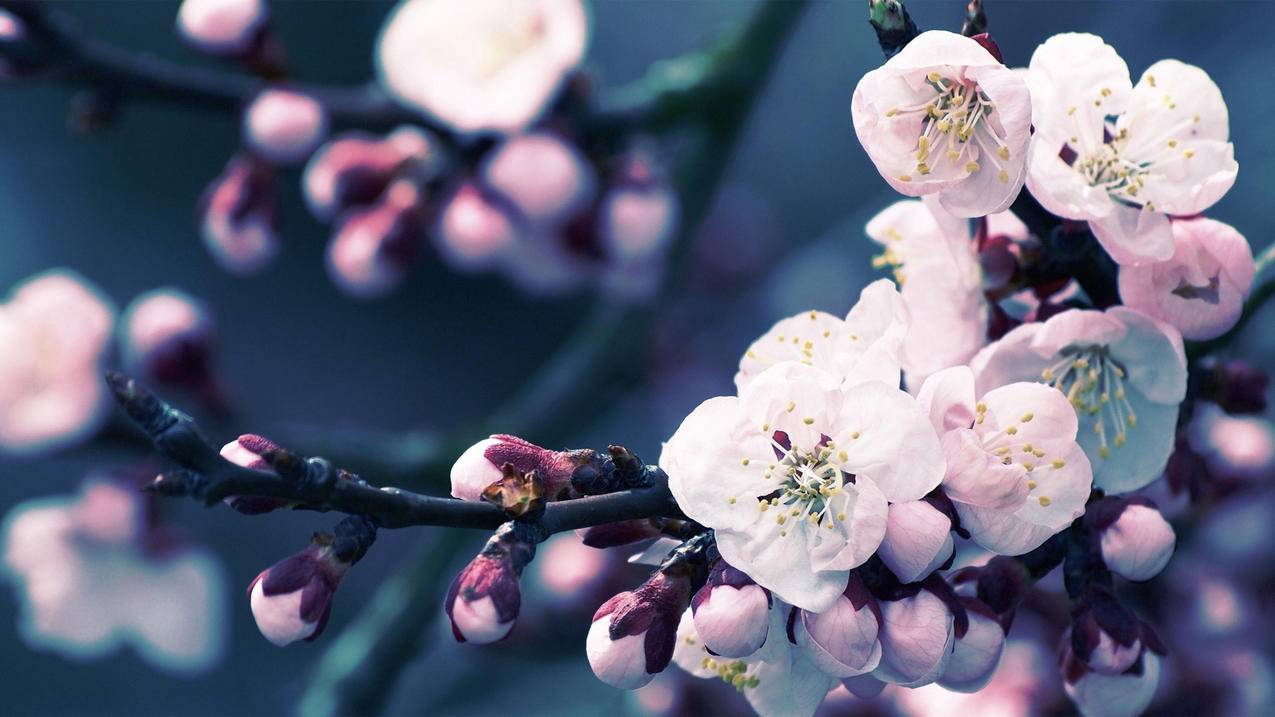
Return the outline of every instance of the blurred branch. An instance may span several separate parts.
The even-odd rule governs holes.
[[[422,495],[394,488],[378,488],[320,458],[304,458],[282,449],[261,455],[274,471],[248,469],[222,458],[216,448],[203,438],[193,420],[124,376],[111,372],[107,380],[127,415],[148,435],[159,451],[185,469],[159,475],[149,489],[162,495],[195,497],[210,505],[233,495],[279,498],[308,509],[341,512],[373,518],[383,527],[392,528],[429,525],[493,530],[509,519],[504,510],[495,505]],[[548,533],[637,518],[682,515],[669,493],[661,471],[654,469],[648,473],[654,478],[650,486],[550,504],[538,523]]]

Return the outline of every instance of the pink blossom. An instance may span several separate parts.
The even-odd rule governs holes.
[[[934,682],[942,675],[952,654],[953,628],[953,615],[944,602],[928,591],[922,590],[912,597],[882,602],[881,663],[873,673],[876,678],[889,683],[912,687]]]
[[[107,393],[100,371],[114,330],[114,310],[96,287],[69,270],[53,270],[33,276],[14,288],[6,302],[0,304],[0,353],[0,452],[27,453],[52,450],[83,440],[96,431],[106,417]]]
[[[330,613],[333,595],[349,564],[338,559],[329,546],[312,545],[303,551],[279,562],[262,572],[253,580],[248,589],[253,616],[262,635],[273,644],[281,647],[300,640],[314,640],[322,633]]]
[[[431,233],[436,247],[446,262],[459,269],[471,271],[487,268],[495,264],[518,239],[519,233],[510,214],[474,183],[467,183],[460,186],[442,210],[436,229]]]
[[[591,451],[554,451],[546,449],[515,436],[498,434],[478,442],[466,450],[453,465],[451,471],[452,496],[463,500],[480,501],[485,488],[502,478],[502,466],[508,463],[516,470],[523,473],[535,471],[544,485],[545,495],[551,499],[570,486],[572,477]]]
[[[244,113],[243,130],[245,144],[266,159],[279,164],[292,164],[305,159],[315,148],[327,132],[327,118],[325,110],[314,98],[296,91],[272,88],[262,91],[250,103]]]
[[[399,179],[389,186],[375,205],[352,210],[343,215],[327,247],[326,262],[329,275],[338,288],[354,298],[371,299],[382,297],[397,288],[405,279],[423,238],[426,216],[423,194],[414,182],[408,179]]]
[[[745,657],[757,651],[765,642],[768,632],[768,614],[772,601],[770,593],[740,571],[730,566],[722,559],[713,564],[705,584],[693,597],[691,604],[696,631],[707,648],[724,657]]]
[[[193,46],[206,52],[221,55],[234,55],[246,52],[257,39],[268,18],[268,10],[263,0],[183,0],[177,16],[177,27],[184,39]]]
[[[1153,506],[1130,502],[1124,506],[1115,520],[1100,531],[1100,547],[1103,560],[1112,571],[1128,580],[1143,581],[1153,578],[1167,565],[1173,553],[1176,540],[1174,529]]]
[[[1097,672],[1080,670],[1066,676],[1064,689],[1083,717],[1134,717],[1142,713],[1149,706],[1155,695],[1159,682],[1161,670],[1161,659],[1153,653],[1146,653],[1133,669],[1119,674],[1105,674]]]
[[[315,217],[327,221],[349,208],[372,204],[396,177],[405,174],[430,176],[441,160],[432,136],[419,128],[409,125],[400,127],[381,138],[360,132],[347,132],[337,136],[313,152],[303,171],[302,188],[306,203]]]
[[[795,618],[791,619],[791,641],[806,654],[807,658],[824,673],[832,677],[845,678],[870,673],[878,667],[882,656],[882,646],[879,638],[883,624],[882,611],[857,573],[851,573],[844,593],[829,609],[819,613],[800,610]]]
[[[510,137],[488,155],[480,175],[488,186],[505,197],[527,223],[535,227],[557,227],[592,199],[596,191],[596,180],[590,167],[578,150],[561,138],[546,132],[534,132]]]
[[[202,301],[178,289],[162,288],[143,293],[134,299],[125,310],[121,318],[123,336],[121,351],[125,365],[130,374],[159,382],[209,389],[211,380],[211,362],[215,339],[215,326],[210,310]]]
[[[1169,216],[1199,214],[1220,199],[1235,182],[1237,167],[1228,138],[1228,110],[1217,87],[1202,69],[1170,59],[1153,64],[1133,87],[1126,63],[1099,36],[1066,32],[1052,37],[1034,51],[1027,76],[1031,89],[1035,131],[1026,186],[1045,208],[1065,218],[1088,221],[1096,237],[1115,261],[1123,265],[1171,260],[1175,252]]]
[[[458,3],[447,0],[403,0],[391,14],[378,39],[376,57],[380,77],[386,88],[402,102],[427,113],[463,133],[488,131],[511,132],[524,128],[542,113],[567,74],[582,60],[588,37],[588,17],[581,0],[536,0],[518,3],[496,2]]]
[[[1021,189],[1030,136],[1031,98],[1025,82],[971,38],[944,31],[931,31],[920,34],[884,65],[862,77],[853,94],[852,111],[857,136],[880,173],[895,190],[909,196],[937,194],[940,205],[958,217],[978,217],[1006,210]]]
[[[519,613],[521,604],[521,594],[518,581],[519,573],[506,552],[483,550],[454,580],[449,590],[445,605],[457,641],[484,644],[500,641],[510,632]]]
[[[255,274],[267,267],[278,253],[279,214],[277,180],[273,169],[259,159],[240,153],[231,158],[222,174],[210,184],[201,200],[198,215],[203,242],[215,261],[229,272],[240,275]]]
[[[278,445],[266,438],[253,434],[244,434],[223,446],[219,454],[227,460],[242,467],[265,471],[273,470],[263,456],[267,453],[280,449]],[[294,505],[286,499],[255,496],[230,496],[222,500],[226,505],[239,512],[248,515],[258,515]]]
[[[969,599],[964,602],[969,623],[965,633],[955,639],[952,654],[938,682],[944,688],[958,692],[973,693],[982,690],[992,679],[1000,663],[1006,642],[1005,630],[995,615],[979,601]]]
[[[1171,223],[1174,250],[1170,258],[1161,262],[1122,266],[1119,275],[1120,292],[1123,303],[1177,328],[1185,339],[1201,341],[1217,337],[1229,330],[1238,320],[1255,276],[1255,264],[1248,242],[1231,226],[1215,220],[1199,217],[1191,219],[1173,219]]]

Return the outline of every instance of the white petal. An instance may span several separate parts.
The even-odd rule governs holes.
[[[944,470],[944,460],[939,440],[927,417],[913,398],[901,390],[879,383],[865,383],[845,391],[844,412],[838,423],[840,429],[833,437],[837,446],[848,454],[842,463],[846,470],[869,477],[890,501],[917,500],[941,483]]]
[[[929,417],[937,433],[942,434],[958,428],[968,428],[973,425],[975,418],[975,403],[974,374],[968,366],[957,366],[937,372],[927,377],[917,396],[917,402],[920,407]]]

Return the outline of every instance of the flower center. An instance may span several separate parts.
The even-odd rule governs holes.
[[[1035,417],[1034,412],[1029,410],[1021,414],[1016,421],[1009,423],[996,432],[981,436],[985,450],[1000,458],[1003,465],[1008,466],[1019,463],[1030,477],[1027,481],[1029,496],[1035,498],[1042,507],[1048,507],[1053,500],[1045,493],[1038,480],[1042,475],[1038,470],[1062,470],[1066,465],[1065,459],[1058,457],[1051,458],[1045,450],[1019,438],[1020,425],[1030,423]],[[988,406],[980,401],[976,406],[975,426],[983,425],[987,416]]]
[[[777,481],[776,490],[756,498],[760,512],[773,511],[776,524],[781,526],[780,537],[787,537],[790,522],[808,521],[812,526],[832,529],[837,521],[846,521],[847,515],[834,509],[830,500],[841,493],[845,483],[854,483],[854,475],[843,470],[841,464],[846,458],[846,452],[838,449],[830,438],[822,435],[819,443],[806,450],[793,443],[784,431],[775,431],[770,437],[776,460],[765,465],[763,472],[764,479]],[[740,460],[746,466],[751,462],[747,457]],[[736,498],[730,498],[729,502],[734,503]]]
[[[756,674],[758,665],[750,665],[741,660],[720,660],[706,655],[701,661],[701,666],[706,669],[714,670],[720,679],[736,688],[740,692],[747,688],[754,688],[758,686],[760,681]],[[694,638],[686,638],[690,641]]]
[[[1090,417],[1093,421],[1093,430],[1100,440],[1099,455],[1108,459],[1112,447],[1118,448],[1126,443],[1129,429],[1136,427],[1137,417],[1127,397],[1123,383],[1128,374],[1122,366],[1110,357],[1103,346],[1064,348],[1059,362],[1041,372],[1042,381],[1064,393],[1076,411],[1079,418]]]
[[[935,93],[930,99],[908,107],[895,107],[885,112],[885,118],[904,117],[924,113],[923,128],[917,142],[915,171],[919,176],[929,175],[933,170],[931,161],[948,161],[952,167],[961,167],[967,175],[980,171],[981,162],[990,162],[997,171],[998,180],[1008,184],[1009,176],[1002,163],[1010,158],[1010,151],[987,120],[995,110],[995,105],[976,83],[943,76],[938,72],[930,72],[926,77],[926,83]],[[902,174],[898,180],[908,182],[913,181],[912,174]]]

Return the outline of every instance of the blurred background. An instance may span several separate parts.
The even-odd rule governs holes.
[[[432,259],[420,263],[402,290],[384,299],[362,303],[337,292],[322,269],[326,231],[304,211],[294,173],[284,175],[284,255],[271,269],[248,280],[217,269],[196,236],[195,202],[239,142],[236,118],[171,106],[128,104],[110,128],[86,137],[66,131],[69,90],[41,83],[7,83],[0,93],[0,292],[41,270],[68,266],[97,284],[122,308],[134,295],[161,286],[179,286],[211,304],[219,329],[218,373],[234,409],[233,419],[207,425],[216,444],[249,430],[278,439],[352,440],[369,434],[444,431],[482,418],[526,381],[585,316],[594,297],[538,299],[519,292],[496,275],[458,275]],[[731,381],[741,350],[775,320],[807,308],[843,314],[874,273],[862,224],[894,198],[858,145],[850,125],[849,98],[858,78],[882,60],[861,1],[817,2],[802,20],[751,120],[692,258],[694,282],[673,288],[657,327],[644,370],[615,385],[616,400],[574,437],[525,436],[589,447],[621,442],[652,462],[683,416],[704,398],[734,391]],[[319,657],[385,579],[437,536],[429,530],[382,531],[373,550],[342,583],[324,639],[278,649],[260,638],[241,590],[262,569],[303,547],[311,531],[330,528],[336,518],[298,512],[257,519],[180,500],[160,503],[163,519],[216,556],[225,579],[225,657],[202,675],[166,675],[126,649],[102,658],[77,659],[29,645],[18,632],[18,604],[11,589],[0,590],[0,712],[11,714],[270,714],[294,710]],[[1275,116],[1275,93],[1267,92],[1275,4],[1248,2],[990,2],[990,29],[1010,66],[1025,64],[1034,46],[1058,31],[1096,32],[1118,49],[1135,78],[1151,63],[1168,55],[1204,67],[1220,87],[1229,107],[1240,180],[1209,215],[1235,225],[1258,251],[1267,244],[1275,154],[1268,117]],[[508,644],[459,647],[435,621],[423,653],[409,664],[387,709],[394,714],[613,714],[660,706],[658,690],[639,698],[609,689],[591,676],[582,642],[595,603],[550,610],[551,587],[525,597],[523,618]],[[653,62],[700,46],[754,6],[749,1],[594,2],[588,66],[607,85],[637,78]],[[272,4],[273,22],[299,78],[318,83],[358,83],[372,76],[372,45],[390,2],[281,2]],[[95,33],[121,45],[194,64],[209,62],[183,46],[173,29],[176,2],[58,2]],[[34,497],[72,493],[91,467],[135,461],[137,453],[104,448],[74,450],[34,460],[0,457],[0,513]],[[959,29],[964,5],[955,1],[908,3],[920,28]],[[1239,352],[1265,368],[1275,367],[1270,314],[1252,323]],[[448,577],[471,557],[481,536],[473,536],[447,570]],[[441,591],[418,609],[441,613]]]

